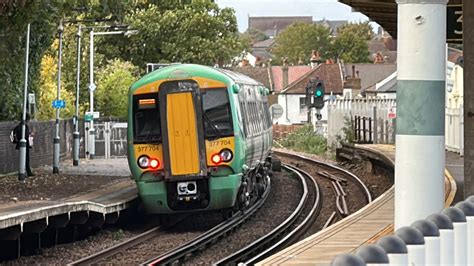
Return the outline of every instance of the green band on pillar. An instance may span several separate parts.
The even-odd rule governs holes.
[[[444,135],[445,129],[445,81],[426,81],[404,80],[397,80],[397,110],[396,133],[400,135]]]

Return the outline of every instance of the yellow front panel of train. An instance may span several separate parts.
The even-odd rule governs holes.
[[[173,93],[167,95],[167,116],[169,143],[169,150],[171,170],[172,175],[181,175],[198,174],[200,169],[199,164],[198,142],[195,109],[192,95],[189,91],[188,93]]]

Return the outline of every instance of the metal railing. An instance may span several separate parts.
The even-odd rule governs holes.
[[[457,203],[454,207],[448,207],[439,213],[433,214],[422,220],[418,220],[410,226],[399,228],[393,235],[381,237],[375,244],[365,245],[356,250],[355,254],[342,254],[337,256],[332,260],[331,265],[364,265],[368,264],[401,265],[474,265],[474,195],[461,202]]]

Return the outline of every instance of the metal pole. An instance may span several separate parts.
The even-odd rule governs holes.
[[[464,125],[463,134],[464,147],[463,151],[464,155],[464,196],[474,195],[474,177],[472,174],[474,171],[474,152],[473,154],[474,146],[474,93],[472,89],[474,86],[474,27],[465,25],[473,25],[474,21],[474,1],[464,0],[463,3],[463,39],[464,67],[463,69],[464,73],[464,86],[463,117]]]
[[[94,159],[95,155],[95,139],[94,120],[93,116],[94,108],[94,92],[96,88],[96,87],[94,83],[94,76],[93,72],[94,66],[94,56],[93,58],[94,50],[94,32],[92,29],[90,32],[90,81],[89,85],[90,101],[90,113],[92,116],[92,118],[90,122],[89,133],[88,149],[89,157],[90,159]]]
[[[59,167],[60,147],[59,124],[60,108],[56,108],[55,132],[54,142],[53,167],[53,173],[59,173]],[[64,29],[62,23],[61,19],[58,28],[59,47],[58,50],[58,59],[57,94],[57,100],[60,101],[61,78],[62,53],[62,37]]]
[[[79,117],[79,104],[80,82],[80,69],[81,47],[81,24],[80,26],[79,24],[78,29],[76,36],[77,40],[77,67],[76,90],[75,114],[75,115],[73,119],[74,125],[75,126],[73,134],[73,165],[78,167],[79,163],[79,148],[80,144],[79,123],[78,119]]]
[[[24,90],[23,107],[22,122],[21,120],[22,130],[21,137],[19,145],[20,154],[19,163],[19,174],[18,178],[22,181],[27,177],[26,172],[26,155],[27,143],[25,137],[25,133],[26,127],[25,129],[26,111],[27,100],[28,74],[29,51],[30,29],[30,22],[27,26],[26,50],[25,63],[25,75]]]
[[[408,225],[431,214],[441,211],[444,206],[445,131],[445,101],[446,59],[445,55],[446,31],[446,8],[447,0],[397,0],[398,8],[398,32],[397,99],[395,187],[395,229]]]

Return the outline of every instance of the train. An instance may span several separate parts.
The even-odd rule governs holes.
[[[272,120],[268,104],[269,90],[260,83],[242,74],[219,68],[193,64],[173,64],[154,71],[142,77],[130,87],[128,95],[128,164],[137,186],[140,200],[146,212],[152,214],[167,214],[219,210],[233,212],[244,209],[261,196],[269,185],[272,171],[279,171],[281,167],[280,161],[271,156],[272,138]]]

